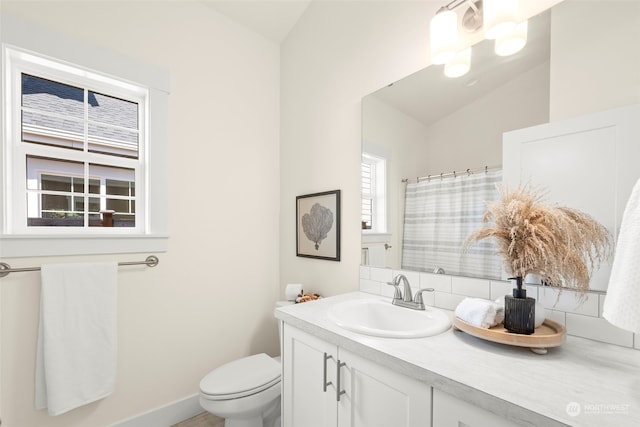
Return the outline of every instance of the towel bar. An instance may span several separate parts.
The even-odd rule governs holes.
[[[11,268],[10,264],[0,262],[0,278],[7,276],[9,273],[18,272],[38,271],[42,269],[39,267],[15,268]],[[158,265],[159,261],[158,257],[152,255],[148,257],[143,261],[123,262],[119,262],[117,266],[143,265],[150,267],[154,267]]]

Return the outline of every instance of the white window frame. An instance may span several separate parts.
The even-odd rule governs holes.
[[[383,234],[387,233],[387,171],[386,158],[366,152],[362,154],[362,163],[368,163],[371,167],[371,175],[372,180],[371,187],[371,194],[367,195],[372,198],[372,224],[371,229],[362,230],[363,234]]]
[[[168,103],[169,77],[168,72],[149,65],[50,31],[7,15],[0,15],[0,39],[2,50],[2,92],[1,113],[3,129],[0,157],[0,210],[2,217],[0,224],[0,257],[46,256],[115,253],[162,252],[167,251],[168,231]],[[90,80],[92,90],[130,100],[132,87],[143,87],[141,95],[144,99],[142,123],[146,123],[146,144],[140,146],[138,163],[140,179],[136,175],[136,227],[91,228],[63,227],[26,227],[26,209],[25,194],[26,167],[24,146],[37,144],[16,144],[20,139],[19,117],[14,117],[19,111],[11,103],[16,97],[11,95],[20,91],[12,74],[19,70],[36,70],[31,73],[42,77],[42,67],[47,68],[52,80],[70,84],[69,73],[80,73],[79,78]],[[35,148],[39,156],[78,161],[78,153],[58,147],[43,145]],[[105,162],[99,161],[106,155],[95,153],[95,163],[118,166],[120,160]],[[122,93],[112,91],[119,83]],[[121,162],[123,167],[131,168],[130,162]],[[60,156],[60,150],[65,150],[65,156]],[[53,63],[59,64],[57,70]]]

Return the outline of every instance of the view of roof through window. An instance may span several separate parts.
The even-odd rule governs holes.
[[[134,158],[138,158],[138,104],[133,102],[81,88],[22,73],[22,140],[26,142],[60,146],[72,149],[83,150],[87,142],[87,151]]]

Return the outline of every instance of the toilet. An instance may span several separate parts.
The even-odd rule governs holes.
[[[199,401],[202,408],[215,415],[225,419],[225,427],[280,427],[281,366],[280,357],[273,358],[264,353],[260,353],[232,361],[213,370],[201,380]],[[284,305],[284,302],[279,302],[277,306]]]
[[[235,360],[214,370],[204,377],[200,383],[200,405],[207,411],[217,416],[225,418],[225,427],[279,427],[281,384],[280,385],[281,368],[280,361],[262,353]]]

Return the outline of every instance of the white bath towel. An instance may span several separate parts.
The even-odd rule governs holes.
[[[117,263],[84,263],[43,265],[41,269],[42,284],[39,331],[37,348],[35,405],[37,409],[47,408],[50,415],[58,415],[105,397],[112,393],[115,383],[117,348]]]
[[[603,317],[613,325],[640,334],[640,179],[634,187],[625,209],[619,234],[613,264],[603,308]]]
[[[475,326],[483,328],[490,328],[497,325],[504,320],[504,308],[498,304],[492,301],[479,298],[466,298],[455,308],[455,315],[462,320]]]

